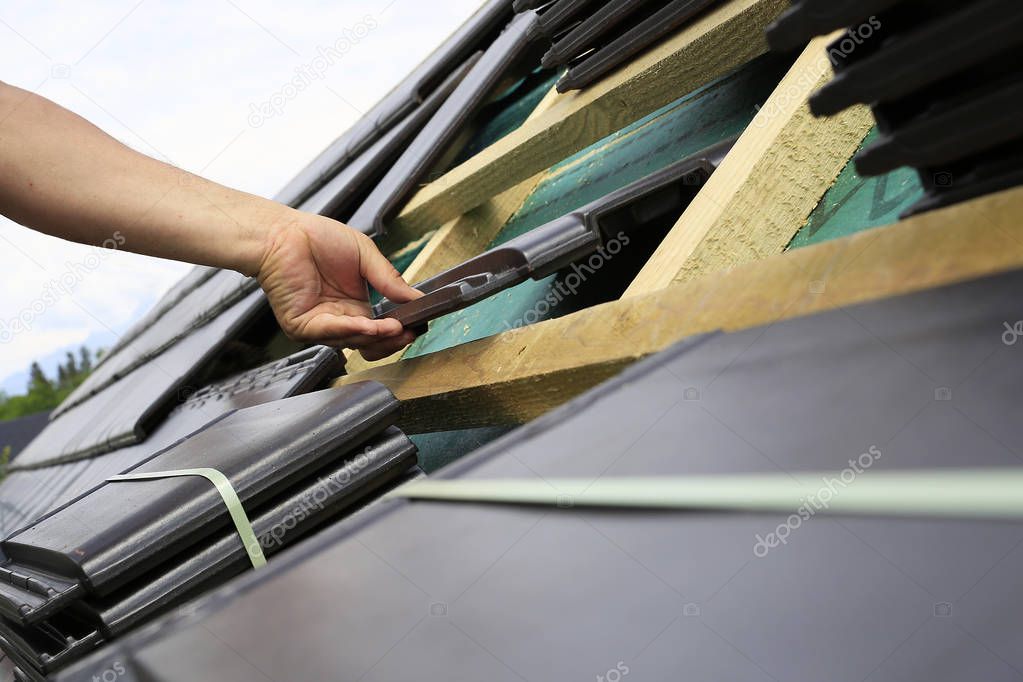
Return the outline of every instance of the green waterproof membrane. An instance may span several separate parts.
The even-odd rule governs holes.
[[[863,230],[893,224],[899,220],[899,215],[923,197],[923,190],[916,171],[911,168],[901,168],[890,173],[875,177],[863,177],[857,173],[854,160],[850,160],[809,218],[807,222],[794,237],[787,248],[793,249],[847,236]],[[876,126],[863,140],[860,149],[870,146],[878,137]]]

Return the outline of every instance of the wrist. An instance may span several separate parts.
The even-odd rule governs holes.
[[[252,216],[239,225],[239,239],[232,249],[235,262],[231,267],[247,276],[257,276],[266,254],[271,247],[277,235],[287,228],[298,225],[301,214],[298,210],[265,199],[265,204],[259,206]]]

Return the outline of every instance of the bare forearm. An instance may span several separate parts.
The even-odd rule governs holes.
[[[39,231],[78,242],[99,245],[119,232],[123,249],[155,256],[234,269],[254,275],[270,229],[293,219],[296,212],[280,204],[217,184],[131,150],[82,118],[41,97],[0,82],[0,213]]]

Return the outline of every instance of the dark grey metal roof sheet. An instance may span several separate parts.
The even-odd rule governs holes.
[[[242,579],[91,658],[61,680],[84,680],[113,660],[125,660],[145,680],[199,679],[215,670],[219,680],[247,680],[253,667],[272,679],[457,680],[588,679],[626,666],[635,679],[936,680],[1009,679],[1023,664],[1018,615],[1023,599],[1018,577],[1023,564],[1023,523],[930,519],[813,517],[764,554],[756,554],[757,541],[791,521],[783,515],[559,509],[392,501],[336,527],[278,560],[272,569]],[[881,452],[871,465],[880,470],[943,467],[1020,467],[1023,426],[1018,410],[1023,371],[1017,349],[1002,343],[1003,320],[1016,318],[1023,272],[1014,273],[682,343],[438,473],[445,478],[642,476],[848,469],[864,453]]]

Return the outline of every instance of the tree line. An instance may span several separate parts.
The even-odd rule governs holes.
[[[68,350],[64,361],[57,366],[55,376],[49,377],[37,362],[33,362],[30,368],[26,393],[22,395],[8,396],[0,391],[0,420],[7,420],[52,409],[88,377],[103,351],[92,352],[83,345],[76,354]]]

